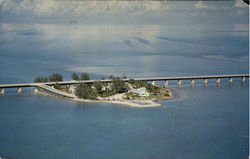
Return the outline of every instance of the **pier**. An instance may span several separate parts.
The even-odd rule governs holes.
[[[93,83],[97,81],[102,82],[112,82],[112,79],[105,79],[103,80],[82,80],[74,81],[76,80],[68,81],[55,82],[35,83],[30,83],[10,84],[0,84],[1,94],[5,94],[5,89],[8,88],[17,88],[17,93],[21,93],[23,87],[34,87],[44,91],[46,91],[59,96],[73,98],[72,94],[60,91],[49,86],[54,86],[55,84],[64,85],[68,85],[68,86],[81,83],[85,83],[88,84]],[[202,80],[205,85],[208,83],[208,79],[216,79],[216,83],[218,84],[220,83],[220,79],[224,78],[228,78],[229,83],[233,83],[233,78],[241,78],[241,82],[245,82],[246,78],[249,78],[249,74],[238,74],[234,75],[217,75],[197,76],[191,76],[171,77],[161,77],[143,78],[121,79],[126,82],[130,80],[141,81],[152,82],[153,85],[155,85],[155,81],[162,81],[164,82],[164,86],[167,87],[168,85],[168,81],[177,81],[177,85],[179,86],[181,85],[183,80],[190,80],[190,82],[192,86],[195,84],[195,80]]]

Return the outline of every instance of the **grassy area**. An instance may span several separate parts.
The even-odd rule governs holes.
[[[171,96],[170,95],[170,94],[169,90],[163,88],[159,88],[159,90],[155,93],[151,93],[149,98],[152,99],[159,99],[167,97]]]

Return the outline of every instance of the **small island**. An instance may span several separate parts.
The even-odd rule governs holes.
[[[172,91],[159,85],[151,84],[145,81],[140,81],[132,79],[129,79],[124,75],[120,78],[121,77],[115,77],[111,75],[107,83],[103,77],[101,80],[96,80],[90,83],[83,81],[88,81],[91,79],[87,73],[82,73],[80,77],[74,72],[71,77],[73,81],[79,81],[79,83],[70,85],[61,85],[57,82],[63,81],[63,77],[60,73],[56,73],[46,77],[38,77],[33,81],[37,83],[56,82],[51,88],[70,94],[74,97],[73,100],[81,102],[101,102],[118,104],[122,104],[134,107],[152,107],[161,106],[161,104],[155,102],[155,100],[164,99],[168,99],[172,98]],[[36,89],[33,91],[37,94],[48,95],[52,95],[43,91]],[[128,79],[128,80],[124,81],[123,79]]]

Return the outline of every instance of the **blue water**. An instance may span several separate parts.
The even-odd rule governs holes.
[[[231,159],[240,158],[247,158],[248,154],[248,84],[241,85],[240,81],[235,81],[233,85],[229,86],[227,82],[222,83],[218,89],[215,83],[209,84],[206,88],[201,85],[197,85],[193,88],[189,85],[183,85],[179,90],[174,86],[171,87],[181,96],[173,100],[164,100],[158,101],[164,106],[156,108],[134,108],[126,106],[111,104],[98,104],[82,103],[39,96],[31,95],[28,91],[19,96],[15,94],[10,94],[0,97],[1,102],[0,123],[1,132],[0,135],[0,153],[3,157],[10,158],[80,158],[84,157],[89,158],[186,158],[194,159],[205,158],[227,158]]]
[[[33,158],[31,159],[87,158],[92,159],[105,158],[109,159],[126,158],[145,159],[143,158],[176,159],[182,158],[189,159],[218,159],[225,158],[230,159],[247,158],[249,150],[248,142],[249,138],[248,128],[249,106],[249,83],[242,84],[240,79],[235,79],[231,86],[226,79],[222,79],[220,86],[216,86],[215,80],[208,80],[208,84],[205,88],[201,81],[196,81],[194,88],[190,87],[189,81],[185,82],[179,89],[176,85],[176,81],[170,82],[170,87],[174,90],[176,98],[172,100],[158,100],[164,106],[152,108],[135,108],[121,105],[98,103],[80,103],[72,101],[34,95],[31,89],[24,89],[20,95],[16,94],[16,89],[7,89],[5,95],[0,97],[0,157],[22,159]],[[46,75],[55,72],[62,73],[65,80],[69,80],[72,72],[89,72],[92,78],[108,77],[110,75],[120,76],[124,73],[129,77],[148,77],[225,74],[231,74],[248,73],[248,32],[215,32],[193,28],[173,34],[171,29],[164,26],[94,26],[90,27],[84,25],[8,24],[0,23],[0,83],[32,82],[35,76]]]

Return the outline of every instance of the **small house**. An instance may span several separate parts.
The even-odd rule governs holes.
[[[145,87],[142,87],[138,89],[133,89],[129,91],[132,93],[134,93],[138,95],[143,99],[147,98],[148,96],[149,98],[149,93],[147,92]]]

